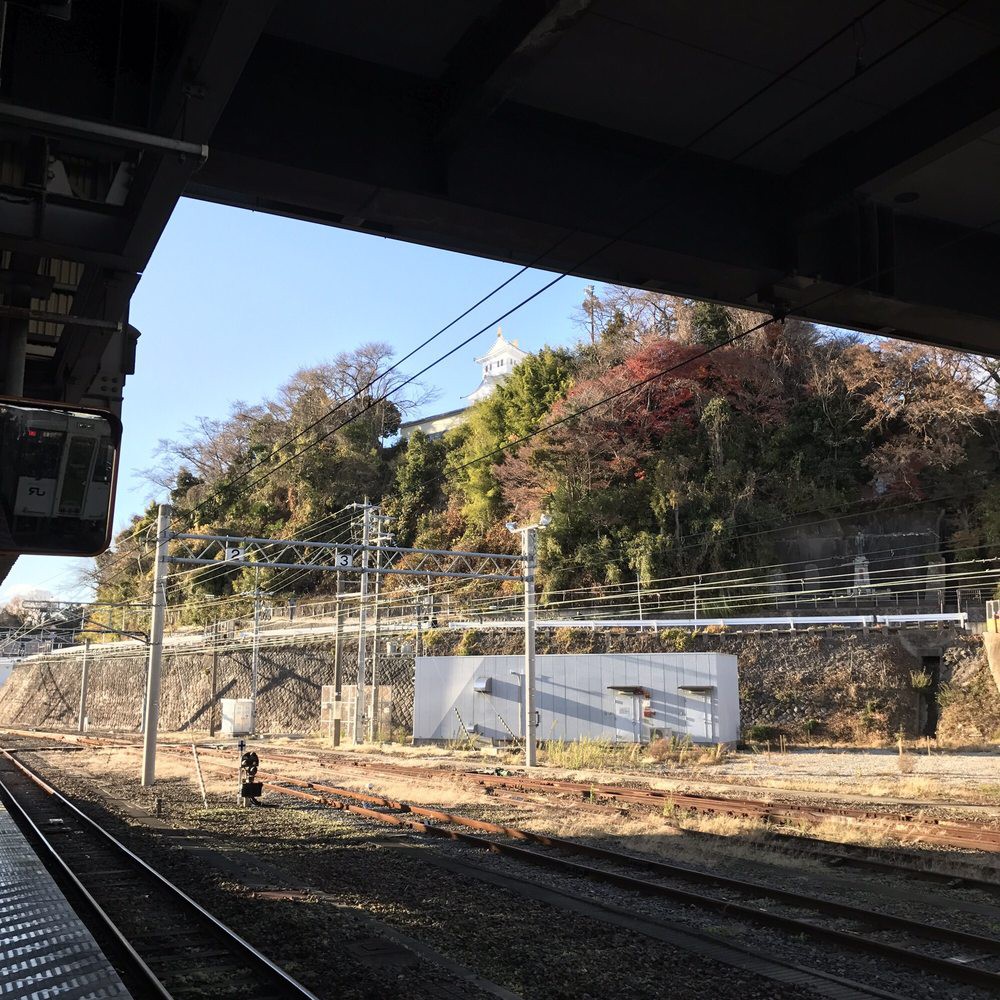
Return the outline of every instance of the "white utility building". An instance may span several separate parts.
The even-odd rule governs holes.
[[[539,655],[536,662],[536,707],[539,714],[538,739],[576,740],[582,737],[621,743],[645,742],[674,735],[701,743],[735,742],[739,737],[739,705],[737,660],[734,655],[710,653],[597,654]],[[417,657],[414,700],[414,741],[451,740],[465,730],[502,743],[523,734],[522,703],[523,655]]]

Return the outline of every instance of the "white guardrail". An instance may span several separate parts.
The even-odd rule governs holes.
[[[536,619],[536,628],[615,628],[638,629],[704,628],[711,626],[730,628],[786,628],[790,631],[809,626],[848,626],[860,629],[911,624],[948,624],[967,629],[968,615],[964,612],[937,614],[862,615],[737,618],[659,619]],[[308,635],[314,637],[333,637],[336,633],[335,625],[334,626],[270,628],[261,630],[258,641],[261,646],[280,644],[282,640]],[[524,620],[484,620],[444,621],[441,627],[462,630],[475,628],[524,629]],[[176,653],[189,645],[203,650],[212,633],[195,633],[169,635],[164,636],[164,649]],[[92,652],[106,654],[117,651],[145,652],[145,644],[132,639],[91,645]],[[249,645],[252,641],[252,630],[240,629],[230,636],[219,636],[220,645]],[[380,633],[384,636],[399,632],[408,633],[413,631],[412,622],[385,622],[380,625]],[[79,654],[85,649],[83,645],[61,647],[54,654]]]
[[[782,627],[794,631],[797,627],[820,626],[850,626],[864,628],[910,624],[951,624],[967,628],[968,614],[963,613],[925,614],[814,616],[740,618],[660,619],[536,619],[536,628],[634,628],[643,629],[702,628],[712,626],[730,628]],[[524,628],[522,620],[497,621],[484,618],[483,620],[449,621],[445,627],[462,629],[479,628]]]

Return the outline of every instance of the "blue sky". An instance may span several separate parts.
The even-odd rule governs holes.
[[[158,493],[140,473],[154,464],[158,440],[183,437],[183,428],[197,416],[224,417],[235,400],[254,402],[271,395],[299,368],[314,365],[369,341],[388,341],[401,357],[518,269],[512,265],[216,205],[182,199],[170,221],[132,300],[131,321],[140,331],[136,374],[127,378],[123,416],[125,430],[116,512],[116,530]],[[478,384],[480,372],[473,362],[495,333],[494,319],[554,277],[547,272],[528,272],[405,364],[401,370],[411,374],[486,324],[494,327],[427,374],[424,380],[442,390],[431,411],[455,409]],[[501,322],[506,336],[527,349],[573,341],[579,334],[571,318],[583,298],[586,282],[568,277]],[[76,580],[89,561],[49,557],[21,557],[0,589],[0,603],[33,589],[44,589],[63,599],[87,596]]]

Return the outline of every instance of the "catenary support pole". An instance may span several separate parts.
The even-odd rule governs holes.
[[[368,583],[370,524],[371,520],[370,513],[371,509],[366,498],[363,508],[362,551],[362,566],[359,601],[359,630],[357,664],[357,691],[355,703],[354,736],[353,742],[359,745],[364,738],[365,704],[365,678],[367,663],[365,626],[367,607]]]
[[[78,732],[84,733],[86,728],[88,686],[89,678],[89,660],[90,638],[84,640],[84,649],[82,662],[81,679],[81,688],[78,719]]]
[[[156,739],[158,725],[164,619],[166,604],[167,557],[168,553],[170,505],[160,505],[158,510],[156,552],[154,569],[153,590],[145,706],[142,779],[142,786],[150,786],[155,783]]]
[[[525,766],[531,767],[537,764],[536,751],[535,670],[535,576],[537,545],[537,527],[525,528],[521,533],[524,577],[525,651],[524,696]]]
[[[343,651],[343,576],[339,569],[336,574],[336,588],[335,611],[336,632],[334,652],[334,672],[333,685],[334,689],[331,734],[332,745],[336,747],[340,745],[342,721]]]
[[[374,584],[374,600],[372,658],[371,681],[371,692],[368,725],[368,736],[369,742],[375,743],[378,733],[377,718],[378,708],[379,658],[380,594],[380,574],[376,573]],[[376,569],[381,569],[381,527],[379,524],[377,531]]]

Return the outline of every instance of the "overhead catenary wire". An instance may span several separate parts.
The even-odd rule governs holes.
[[[831,35],[819,43],[779,73],[771,80],[761,86],[724,115],[695,136],[687,143],[675,151],[675,155],[679,156],[691,149],[699,142],[725,124],[773,88],[788,78],[820,52],[858,24],[884,4],[887,0],[876,0],[864,10],[858,13]],[[574,234],[576,230],[569,230],[552,245],[536,257],[531,263],[520,268],[517,272],[481,298],[477,302],[408,354],[407,359],[454,325],[535,264],[551,253]],[[503,314],[503,319],[566,276],[584,266],[587,262],[627,236],[632,230],[654,218],[665,207],[665,203],[638,221],[631,224],[618,235],[581,260],[573,267],[564,272],[547,285],[519,303],[511,310]],[[674,157],[669,157],[652,170],[638,183],[647,183],[665,169]],[[894,47],[893,52],[897,51],[922,33],[927,28],[922,28],[908,36]],[[837,92],[851,80],[846,80],[816,100],[814,104],[820,103]],[[134,538],[143,531],[142,525],[128,536],[118,539],[117,543],[122,544]],[[286,461],[282,465],[299,457],[329,434],[318,439]],[[943,13],[937,20],[942,20],[957,11],[967,0],[961,0],[955,7]],[[372,402],[351,419],[355,419],[373,406],[385,401],[388,395]],[[264,462],[269,461],[269,457],[238,474],[239,478],[243,478]],[[855,79],[866,72],[870,67],[855,67],[855,71],[851,79]],[[202,501],[190,512],[191,516],[210,502],[207,498]],[[338,403],[334,410],[319,419],[321,421],[350,400],[343,400]],[[476,334],[476,336],[493,326],[497,321],[493,321]],[[454,353],[454,349],[440,358],[437,363]],[[235,477],[230,483],[222,484],[225,489],[236,481]],[[328,433],[334,433],[342,427],[343,423]],[[278,470],[279,466],[269,471],[268,476]],[[370,382],[364,389],[370,388],[377,378]],[[434,365],[430,365],[423,369],[421,374]],[[297,435],[291,441],[298,439],[304,431]],[[380,373],[378,378],[382,378],[387,373]],[[397,391],[404,386],[399,386],[393,391]],[[394,370],[395,365],[387,371]],[[359,392],[354,398],[361,396]],[[258,480],[254,485],[264,480]],[[315,427],[315,422],[310,428]]]
[[[719,348],[735,342],[762,328],[773,320],[769,318],[756,326],[746,331],[731,338],[726,342],[703,352],[676,365],[655,374],[649,378],[633,385],[629,386],[617,393],[581,410],[578,410],[555,422],[549,424],[516,441],[508,443],[500,449],[483,456],[479,456],[463,466],[459,469],[465,468],[477,462],[485,460],[493,456],[499,452],[511,447],[515,447],[540,433],[543,433],[560,424],[579,417],[585,413],[618,397],[628,392],[641,387],[657,378],[695,362],[706,355]],[[312,447],[316,445],[346,424],[357,418],[360,413],[353,416],[348,420],[343,422],[336,427],[330,430],[302,449],[298,451],[283,462],[273,468],[264,476],[250,484],[250,489],[262,482],[280,468],[299,457]],[[492,321],[471,337],[467,339],[431,364],[423,369],[409,380],[409,382],[425,373],[429,368],[443,360],[452,354],[474,338],[493,326],[496,320]],[[539,295],[544,291],[570,272],[566,272],[547,284],[522,301],[515,308],[504,313],[504,317],[508,315],[513,311],[519,308]],[[832,295],[839,294],[843,289],[838,289],[819,297],[806,305],[812,305]],[[370,402],[365,409],[369,409],[380,402],[389,397],[392,393],[387,393],[386,396]],[[887,273],[897,269],[900,265],[894,265],[877,272],[880,274]],[[631,230],[626,230],[623,235],[615,238],[612,242],[616,242]],[[408,381],[397,387],[392,391],[398,391],[408,383]],[[579,267],[593,256],[584,259],[577,267]],[[244,470],[243,475],[252,470]],[[871,280],[870,277],[863,279],[866,281]],[[603,247],[596,252],[603,252]],[[856,19],[851,23],[856,23]],[[877,4],[872,6],[879,6]]]
[[[251,489],[359,416],[378,405],[504,319],[623,239],[636,229],[652,220],[669,205],[669,199],[663,199],[655,208],[627,226],[552,280],[505,312],[385,395],[372,400],[361,410],[270,470],[267,475],[249,485]],[[884,4],[887,0],[876,0],[830,36],[819,43],[699,133],[637,181],[638,185],[646,184],[661,174],[674,159],[681,156],[786,79],[824,49]],[[577,232],[571,228],[531,261],[426,340],[397,363],[362,387],[351,399],[358,399],[375,383],[468,315],[533,266],[546,258]],[[351,400],[340,401],[329,411],[262,459],[221,485],[221,489],[229,489],[309,430],[313,429]],[[903,47],[922,33],[922,29],[910,35],[897,45],[896,49]],[[844,86],[868,70],[864,67],[855,68],[852,77],[839,86]],[[207,498],[196,505],[191,514],[205,507],[211,500]],[[822,95],[815,103],[820,103],[826,98]],[[834,96],[835,89],[826,96]],[[967,0],[960,0],[959,7]]]

